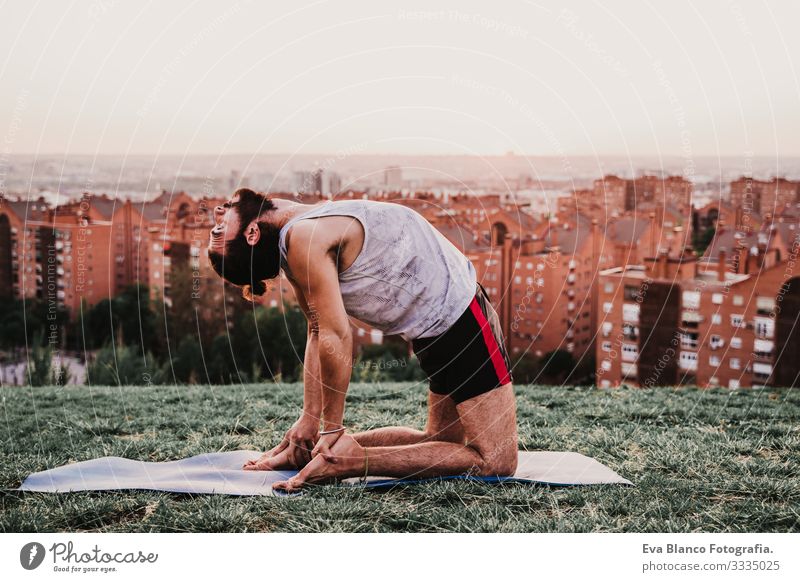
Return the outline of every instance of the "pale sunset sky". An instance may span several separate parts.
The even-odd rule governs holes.
[[[532,155],[800,155],[800,81],[798,77],[800,2],[734,1],[481,2],[473,1],[384,3],[335,1],[129,2],[110,0],[75,2],[9,0],[0,7],[0,142],[3,153],[149,154],[294,153],[334,152],[355,148],[364,153],[443,154],[500,154],[510,151]]]

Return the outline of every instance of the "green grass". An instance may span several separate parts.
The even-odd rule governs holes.
[[[589,388],[520,386],[517,390],[521,449],[576,451],[596,458],[636,484],[634,488],[621,486],[557,487],[441,481],[382,492],[317,485],[298,498],[173,494],[146,491],[84,492],[59,495],[5,491],[0,494],[0,532],[85,531],[114,532],[386,531],[709,532],[796,532],[800,523],[800,396],[796,390],[767,388],[758,390],[636,389],[601,390]],[[263,450],[277,441],[299,413],[302,386],[264,384],[241,387],[2,388],[0,488],[17,488],[27,474],[67,463],[108,455],[155,461],[172,460],[206,452],[245,449]],[[417,384],[351,385],[346,423],[357,430],[392,424],[422,426],[425,416],[425,388]]]

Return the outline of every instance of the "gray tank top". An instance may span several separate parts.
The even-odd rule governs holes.
[[[291,219],[280,230],[279,241],[282,270],[291,278],[287,260],[286,233],[299,220],[338,215],[354,217],[360,221],[364,230],[364,243],[358,256],[350,267],[338,275],[344,306],[348,314],[388,334],[397,334],[408,340],[439,335],[452,326],[468,307],[476,292],[476,272],[471,262],[418,212],[398,204],[366,200],[331,201]]]

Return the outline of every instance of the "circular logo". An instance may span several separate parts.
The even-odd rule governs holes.
[[[41,565],[45,557],[45,549],[43,545],[37,542],[30,542],[23,546],[20,552],[20,562],[23,568],[27,570],[32,570]]]

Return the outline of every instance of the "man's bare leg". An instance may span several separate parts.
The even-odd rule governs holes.
[[[512,385],[508,384],[457,405],[457,411],[465,434],[467,445],[443,441],[432,441],[409,445],[374,447],[363,447],[351,436],[343,435],[331,451],[337,456],[337,463],[330,463],[318,456],[295,476],[284,482],[276,483],[274,487],[288,491],[296,490],[305,484],[323,481],[334,477],[343,478],[363,475],[368,462],[368,474],[404,478],[408,477],[421,478],[468,473],[484,476],[513,474],[516,469],[517,457],[516,409]]]
[[[359,445],[366,447],[371,447],[397,445],[407,445],[430,441],[444,441],[460,443],[464,443],[464,431],[459,418],[455,403],[450,396],[438,394],[428,391],[428,417],[426,427],[424,431],[419,430],[408,427],[384,427],[358,433],[352,435]]]

